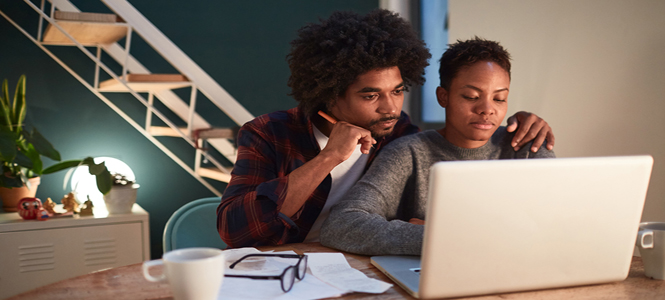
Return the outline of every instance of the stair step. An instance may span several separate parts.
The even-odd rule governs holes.
[[[198,137],[201,139],[210,139],[219,138],[232,139],[236,139],[239,127],[232,128],[212,128],[198,131]]]
[[[227,172],[221,171],[220,170],[216,168],[199,168],[197,173],[201,176],[209,178],[223,182],[229,182],[231,178],[231,169],[224,170]]]
[[[147,92],[164,90],[168,90],[187,87],[191,86],[191,82],[184,75],[176,74],[128,74],[126,77],[127,83],[135,92]],[[114,79],[110,79],[99,83],[99,90],[102,92],[128,92],[128,89],[119,81]]]
[[[87,13],[55,11],[54,16],[55,22],[72,36],[80,43],[86,46],[93,46],[99,44],[111,44],[116,42],[127,35],[127,24],[123,22],[121,18],[113,14]],[[59,30],[49,23],[43,37],[42,43],[49,45],[76,45]]]
[[[114,14],[104,13],[93,13],[79,12],[59,11],[59,10],[54,12],[54,19],[59,20],[79,21],[88,22],[99,22],[106,23],[125,22],[120,17]]]
[[[200,130],[198,136],[199,139],[213,139],[217,138],[224,139],[235,139],[237,135],[237,131],[239,127],[234,128],[213,128]],[[166,126],[152,126],[148,128],[148,132],[154,136],[161,136],[178,137],[182,137],[177,131],[170,127]],[[186,127],[181,127],[178,129],[184,133],[188,132]]]
[[[181,136],[177,131],[170,127],[166,126],[150,126],[148,130],[149,133],[154,136],[160,136],[177,137],[181,137]],[[186,134],[187,132],[187,128],[185,127],[179,127],[180,131],[181,131]]]

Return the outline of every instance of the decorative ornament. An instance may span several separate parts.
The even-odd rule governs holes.
[[[63,208],[67,211],[69,212],[78,213],[79,211],[79,204],[76,200],[73,192],[70,192],[61,199],[61,203],[63,204]]]
[[[56,205],[55,202],[54,203],[50,197],[43,203],[43,208],[47,211],[52,215],[55,215],[56,213],[54,209],[55,205]]]
[[[93,216],[93,208],[94,206],[88,195],[88,200],[87,200],[84,202],[79,215],[82,216]]]
[[[36,220],[47,220],[50,216],[48,212],[42,206],[41,200],[37,198],[26,197],[20,200],[17,205],[19,215],[26,220],[38,219]]]

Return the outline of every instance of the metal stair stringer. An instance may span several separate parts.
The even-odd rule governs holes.
[[[215,129],[195,111],[196,95],[199,91],[239,125],[253,119],[252,115],[131,5],[126,0],[101,0],[120,17],[118,21],[109,14],[83,13],[68,0],[51,0],[51,17],[44,13],[44,0],[39,8],[29,0],[23,0],[40,15],[37,38],[33,37],[0,10],[0,14],[4,17],[101,100],[166,154],[216,195],[221,194],[201,177],[206,177],[228,182],[230,178],[230,170],[222,165],[202,148],[202,139],[233,163],[236,159],[236,148],[228,139],[235,139],[235,129]],[[172,91],[164,88],[179,88],[174,85],[166,85],[158,83],[160,79],[150,84],[148,101],[134,89],[146,85],[129,78],[176,78],[169,75],[152,73],[129,53],[132,30],[138,32],[147,43],[180,72],[186,83],[176,85],[182,87],[191,87],[191,97],[188,104]],[[87,26],[84,30],[98,25],[84,22],[103,20],[104,24],[119,24],[112,27],[128,26],[124,48],[114,41],[119,39],[107,40],[105,44],[80,36],[87,45],[83,45],[62,28],[72,24],[70,20],[76,20],[76,26]],[[85,80],[45,47],[55,42],[64,45],[76,46],[96,63],[94,85]],[[146,124],[144,128],[117,107],[102,92],[128,92],[147,107]],[[159,134],[153,132],[169,128],[172,132],[166,135],[181,137],[196,148],[195,161],[193,170],[165,146],[154,137]],[[179,128],[153,107],[154,95],[176,115],[188,124],[186,129]],[[98,72],[100,67],[112,77],[111,81],[116,81],[119,90],[104,90],[98,87]],[[123,67],[122,75],[117,75],[100,60],[101,48]],[[163,128],[150,126],[152,115],[157,116],[170,127]],[[206,158],[219,169],[216,174],[212,170],[201,167],[201,157]],[[47,30],[48,40],[44,37],[42,42],[42,20],[49,22]],[[97,58],[84,47],[97,45]],[[61,38],[54,39],[54,28],[61,32]],[[90,33],[102,33],[96,29]],[[154,88],[155,83],[161,88]],[[100,26],[108,29],[106,25]]]
[[[22,33],[54,60],[54,61],[60,65],[94,94],[131,125],[180,166],[187,171],[199,181],[207,188],[216,195],[221,196],[220,192],[206,181],[166,147],[157,140],[113,103],[67,65],[54,54],[22,28],[8,16],[4,12],[0,11],[0,15],[3,17],[18,29]],[[87,55],[91,55],[88,51]]]
[[[146,41],[179,71],[196,83],[198,89],[209,99],[221,109],[240,126],[254,118],[244,107],[243,107],[206,73],[131,5],[125,0],[102,0],[105,4],[132,26]],[[166,106],[183,120],[188,121],[189,106],[178,96],[170,90],[161,90],[154,93],[162,102]],[[236,150],[233,144],[225,139],[211,139],[207,142],[231,162],[235,164],[236,156]],[[101,45],[107,53],[118,62],[125,61],[125,50],[117,43],[106,45]],[[151,72],[130,54],[126,59],[126,67],[131,73],[150,74]],[[67,0],[49,0],[58,10],[80,12],[78,8]],[[199,115],[195,114],[193,120],[193,128],[211,128],[210,124]]]

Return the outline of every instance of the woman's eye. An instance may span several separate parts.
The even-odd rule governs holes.
[[[506,99],[494,99],[494,101],[499,102],[506,102]]]

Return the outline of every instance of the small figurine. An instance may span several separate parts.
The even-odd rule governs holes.
[[[94,206],[88,195],[88,200],[86,200],[83,204],[83,206],[80,211],[79,215],[82,216],[93,216],[93,208]]]
[[[36,219],[40,221],[44,221],[51,217],[51,213],[50,215],[49,212],[42,208],[38,211],[38,213]]]
[[[54,203],[50,197],[49,197],[42,205],[45,210],[48,211],[49,214],[54,215],[56,214],[55,209],[54,211],[55,204],[56,206],[55,201]]]
[[[79,204],[76,200],[73,192],[70,192],[61,199],[61,203],[63,204],[63,208],[67,211],[69,212],[78,213],[79,211]]]
[[[42,204],[40,199],[27,197],[22,199],[21,199],[17,205],[18,210],[19,214],[23,219],[28,220],[34,219],[41,220],[45,220],[50,216],[47,211],[43,209]]]

